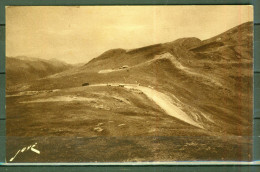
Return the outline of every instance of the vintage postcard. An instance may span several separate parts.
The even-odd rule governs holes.
[[[69,162],[112,163],[137,162],[216,161],[252,161],[253,74],[253,7],[245,5],[187,6],[12,6],[6,7],[6,128],[7,135],[6,150],[6,159],[7,163],[22,162]]]

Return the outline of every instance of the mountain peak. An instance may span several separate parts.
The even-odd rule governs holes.
[[[177,46],[184,48],[189,49],[196,46],[200,45],[202,41],[198,38],[194,37],[188,37],[184,38],[181,38],[171,42],[167,43],[166,44],[166,45]]]

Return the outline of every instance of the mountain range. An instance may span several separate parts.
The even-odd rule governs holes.
[[[55,59],[47,60],[42,59],[23,56],[18,56],[20,57],[6,57],[6,63],[7,83],[7,87],[17,84],[21,83],[25,83],[30,81],[35,80],[66,70],[71,68],[73,66],[68,64],[61,61]]]

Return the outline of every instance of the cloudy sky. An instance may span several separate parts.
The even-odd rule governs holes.
[[[153,44],[167,42],[184,37],[196,37],[203,40],[214,36],[242,23],[253,20],[253,15],[252,6],[83,6],[79,7],[61,6],[54,7],[49,6],[41,7],[31,7],[21,6],[19,7],[6,7],[6,55],[14,57],[19,56],[38,57],[36,58],[50,59],[55,58],[70,63],[79,63],[86,62],[108,50],[114,48],[118,48],[131,49]]]

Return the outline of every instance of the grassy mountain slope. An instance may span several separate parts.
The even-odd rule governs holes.
[[[7,136],[65,136],[69,138],[79,136],[86,138],[93,137],[93,141],[75,138],[80,144],[71,141],[72,139],[63,139],[60,143],[62,148],[68,151],[72,148],[83,156],[88,155],[88,161],[151,161],[156,160],[160,161],[179,160],[251,160],[252,132],[252,85],[253,75],[252,71],[253,65],[252,50],[253,22],[248,22],[227,31],[210,39],[202,40],[193,37],[189,38],[183,38],[170,42],[130,50],[118,49],[109,50],[84,65],[80,66],[39,79],[9,87],[7,91]],[[148,96],[137,90],[119,86],[110,86],[114,83],[138,85],[155,90],[168,96],[170,102],[204,128],[199,128],[169,115],[155,102],[151,100]],[[59,156],[59,161],[79,161],[78,156],[69,156],[62,152]],[[55,140],[46,137],[45,141],[47,145],[55,147]],[[82,83],[89,83],[89,86],[82,87]],[[93,86],[100,83],[106,86]],[[22,123],[22,127],[15,127]],[[46,155],[44,160],[50,157]],[[14,141],[12,146],[16,146]],[[102,154],[99,150],[107,154]],[[26,161],[22,159],[18,161]]]
[[[205,113],[212,118],[222,122],[215,124],[220,132],[223,128],[221,126],[225,124],[227,128],[223,130],[242,135],[247,135],[251,133],[251,127],[238,127],[237,123],[246,126],[250,126],[252,114],[252,48],[251,44],[252,40],[252,23],[248,22],[207,40],[202,41],[196,38],[184,38],[163,44],[159,44],[131,50],[115,49],[107,51],[87,64],[76,69],[66,71],[38,81],[30,85],[27,89],[30,90],[68,88],[81,86],[82,83],[87,82],[91,84],[106,83],[127,83],[132,84],[139,83],[144,86],[151,86],[162,92],[169,94],[173,94],[183,102],[183,107],[188,113],[191,107]],[[113,72],[99,73],[99,71],[109,69]],[[129,67],[125,69],[118,69],[125,65]]]

